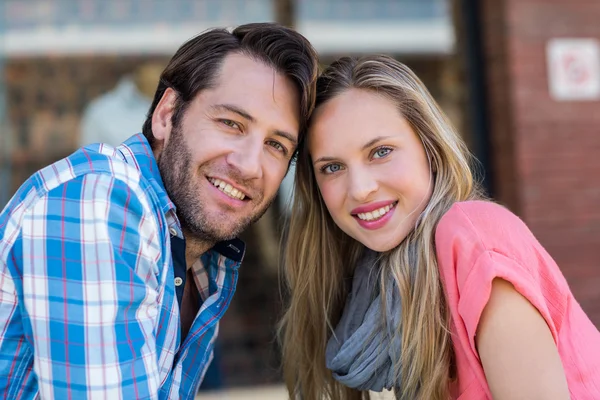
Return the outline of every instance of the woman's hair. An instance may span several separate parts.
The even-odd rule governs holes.
[[[449,384],[453,376],[453,354],[449,328],[449,314],[437,265],[434,239],[437,223],[454,202],[483,198],[471,169],[472,158],[466,146],[419,78],[405,65],[387,56],[368,56],[358,59],[344,57],[330,65],[317,80],[317,108],[351,88],[365,90],[382,96],[395,104],[399,114],[405,118],[422,142],[430,162],[433,186],[431,197],[414,228],[396,248],[380,255],[379,261],[382,267],[381,290],[399,290],[402,303],[402,318],[395,334],[401,334],[402,358],[394,361],[397,380],[400,384],[395,396],[400,399],[449,399]],[[333,222],[320,195],[306,141],[299,150],[296,171],[295,193],[284,253],[283,274],[290,298],[288,307],[280,325],[285,381],[292,398],[313,399],[366,399],[369,395],[346,387],[334,380],[330,371],[326,368],[325,349],[333,329],[338,322],[346,300],[347,284],[364,246],[347,235]],[[395,287],[386,287],[385,276],[394,277]]]

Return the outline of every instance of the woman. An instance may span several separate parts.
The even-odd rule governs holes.
[[[318,81],[317,104],[306,141],[299,150],[294,201],[285,254],[285,278],[290,291],[290,303],[281,325],[285,379],[292,398],[313,399],[366,399],[369,390],[393,389],[399,399],[600,399],[600,334],[575,300],[559,268],[519,218],[501,206],[485,200],[473,176],[469,152],[420,80],[404,65],[386,56],[371,56],[356,60],[344,57],[328,67]]]

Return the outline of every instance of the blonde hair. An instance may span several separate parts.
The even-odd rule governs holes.
[[[402,354],[395,366],[399,386],[395,396],[400,399],[449,399],[449,382],[453,379],[453,353],[449,327],[450,318],[437,266],[434,238],[436,225],[454,202],[484,198],[471,170],[472,158],[464,143],[418,77],[405,65],[387,56],[368,56],[360,59],[341,58],[326,69],[317,82],[317,108],[350,88],[368,90],[383,96],[393,102],[421,140],[429,159],[433,175],[432,195],[414,228],[400,245],[380,256],[382,271],[381,290],[387,290],[384,275],[392,275],[402,300],[402,318],[396,334],[401,332]],[[355,399],[368,398],[368,394],[344,386],[335,380],[325,365],[326,344],[341,315],[347,294],[347,281],[364,246],[341,231],[332,220],[320,195],[306,143],[300,146],[296,171],[295,193],[283,261],[283,277],[288,288],[289,304],[280,325],[280,336],[283,354],[283,366],[285,382],[292,398],[313,399]]]

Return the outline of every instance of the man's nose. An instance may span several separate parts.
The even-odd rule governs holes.
[[[262,140],[248,138],[248,140],[241,141],[228,156],[227,159],[228,164],[237,170],[240,175],[240,179],[247,180],[261,179],[263,175],[263,158],[264,156]]]

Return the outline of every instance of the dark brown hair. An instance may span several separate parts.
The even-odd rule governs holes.
[[[161,75],[154,98],[143,127],[143,133],[153,148],[154,140],[152,129],[152,115],[167,88],[172,88],[178,96],[173,117],[173,125],[177,125],[190,103],[200,91],[216,86],[219,69],[225,57],[232,53],[244,54],[264,63],[292,81],[297,88],[300,95],[300,132],[299,143],[303,139],[308,119],[314,107],[315,97],[315,84],[318,73],[318,61],[316,52],[307,39],[292,29],[273,23],[252,23],[239,26],[231,32],[225,29],[211,29],[191,39],[182,45],[171,59]]]

